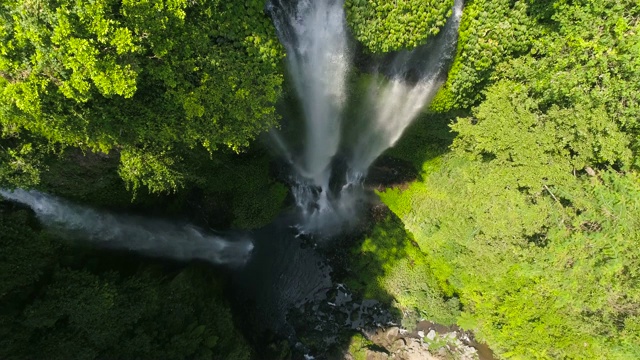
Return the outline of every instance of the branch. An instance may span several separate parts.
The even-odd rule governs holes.
[[[546,184],[542,186],[544,186],[544,187],[554,199],[556,202],[560,203],[559,201],[547,186]]]

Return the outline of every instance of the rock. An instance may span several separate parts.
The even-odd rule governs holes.
[[[406,338],[407,342],[405,346],[394,353],[395,359],[402,360],[439,360],[435,357],[428,351],[428,346],[422,343],[420,339],[410,338]]]
[[[448,359],[467,360],[478,360],[478,350],[462,341],[470,337],[463,332],[442,330],[436,331],[432,325],[424,326],[411,332],[396,326],[385,329],[379,328],[371,332],[365,332],[366,338],[376,345],[366,349],[366,360],[372,360],[444,360]],[[345,357],[344,360],[353,360],[353,358]],[[437,336],[440,341],[435,342]],[[441,345],[436,348],[432,345]]]
[[[374,343],[387,349],[392,347],[394,343],[400,336],[400,329],[394,326],[387,329],[388,330],[379,329],[373,334],[367,337]]]
[[[398,338],[393,344],[392,351],[395,352],[407,346],[407,342],[405,338]]]
[[[411,162],[387,156],[381,156],[375,161],[369,169],[365,182],[365,187],[380,190],[390,187],[406,188],[410,182],[418,178],[419,174]]]
[[[449,354],[449,352],[446,347],[442,347],[438,350],[437,355],[443,358],[446,358]]]
[[[474,360],[478,359],[478,351],[474,348],[470,346],[462,345],[458,346],[459,359],[464,360]]]
[[[388,360],[389,358],[388,354],[381,352],[371,350],[367,350],[366,353],[366,359],[369,360]]]

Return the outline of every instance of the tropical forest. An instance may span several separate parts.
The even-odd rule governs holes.
[[[629,0],[0,0],[0,359],[91,360],[95,359],[336,360],[443,360],[640,359],[640,2]]]

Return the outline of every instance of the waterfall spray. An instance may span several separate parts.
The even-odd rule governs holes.
[[[346,98],[346,78],[350,63],[350,57],[345,14],[342,2],[337,0],[300,0],[293,4],[280,0],[274,0],[269,6],[278,35],[287,52],[287,65],[303,108],[306,130],[303,149],[301,157],[288,156],[292,161],[297,176],[294,180],[293,193],[302,214],[305,231],[315,231],[327,227],[340,209],[332,199],[329,186],[332,171],[331,164],[339,148],[341,137],[341,111]]]
[[[300,174],[309,180],[316,186],[326,189],[329,181],[331,161],[338,149],[340,141],[340,118],[342,107],[346,99],[346,77],[350,63],[345,16],[340,0],[300,0],[294,5],[278,0],[274,0],[270,7],[279,37],[287,52],[287,64],[299,97],[301,98],[306,122],[305,146],[302,156],[297,162],[297,169]]]
[[[388,69],[377,75],[368,92],[367,101],[363,114],[365,124],[354,145],[349,165],[349,172],[364,174],[376,158],[398,141],[404,131],[436,94],[443,82],[446,75],[447,65],[455,53],[458,29],[462,14],[463,0],[456,0],[452,9],[452,14],[440,34],[433,42],[413,50],[398,53]]]
[[[252,242],[247,239],[232,241],[213,235],[207,234],[193,226],[187,225],[183,226],[170,222],[135,216],[128,216],[99,211],[70,203],[52,196],[35,191],[18,190],[11,191],[0,190],[0,195],[7,199],[22,203],[31,207],[40,221],[45,225],[67,237],[74,237],[90,241],[99,246],[110,248],[131,250],[148,255],[182,260],[201,259],[215,264],[240,265],[247,260],[253,248]]]
[[[346,77],[350,63],[349,40],[343,5],[341,0],[304,0],[294,1],[274,0],[268,6],[280,39],[287,51],[287,64],[304,111],[306,134],[302,156],[297,157],[287,149],[285,156],[296,172],[292,191],[303,219],[299,227],[306,232],[325,232],[338,230],[341,224],[355,216],[359,196],[357,190],[361,188],[368,169],[376,158],[396,143],[406,128],[435,95],[446,74],[448,62],[454,55],[464,0],[455,0],[451,16],[439,36],[425,46],[395,54],[391,66],[375,75],[376,79],[368,92],[368,97],[360,120],[362,129],[355,140],[344,139],[341,133],[341,113],[346,96]],[[336,173],[332,167],[339,147],[345,149],[349,154],[346,173],[340,187],[329,187]],[[276,145],[282,150],[288,148],[278,136]]]

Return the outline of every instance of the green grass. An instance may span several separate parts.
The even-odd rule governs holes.
[[[372,342],[367,339],[360,333],[357,333],[352,336],[348,351],[351,356],[352,354],[353,360],[367,360],[366,353],[369,346],[373,344]]]
[[[411,209],[411,203],[405,203],[411,198],[406,192],[425,191],[424,184],[421,179],[440,169],[443,155],[447,153],[454,136],[448,126],[460,113],[425,113],[412,124],[398,143],[384,154],[412,163],[420,175],[420,179],[410,184],[405,190],[397,189],[389,189],[379,194],[381,198],[395,213],[378,223],[359,245],[352,250],[352,258],[357,259],[352,266],[354,274],[348,281],[349,287],[369,298],[374,298],[393,305],[398,314],[402,314],[404,326],[410,327],[415,325],[418,319],[423,318],[440,324],[454,324],[460,312],[460,305],[447,283],[439,283],[433,272],[432,266],[398,217],[404,215],[399,209]],[[368,79],[362,79],[363,84]]]

